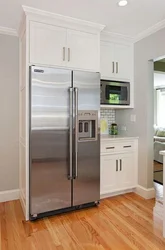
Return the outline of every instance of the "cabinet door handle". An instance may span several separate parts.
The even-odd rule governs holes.
[[[65,47],[63,47],[63,61],[65,61]]]
[[[120,158],[120,171],[122,171],[122,160]]]
[[[116,160],[116,173],[118,170],[118,160]]]
[[[127,145],[129,146],[123,146],[123,148],[131,148],[131,145]]]
[[[119,70],[117,69],[119,69],[118,64],[118,62],[116,62],[116,72],[117,74]]]
[[[68,48],[68,63],[70,60],[70,48]]]
[[[115,147],[106,147],[107,151],[109,149],[115,149]]]
[[[112,62],[112,73],[116,72],[115,71],[115,64],[116,63]]]

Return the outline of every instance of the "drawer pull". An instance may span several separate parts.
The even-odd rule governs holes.
[[[107,151],[109,149],[115,149],[115,147],[106,147]]]
[[[127,146],[122,146],[125,148],[131,148],[131,145]]]

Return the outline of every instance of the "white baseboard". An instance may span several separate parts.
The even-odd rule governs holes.
[[[139,185],[138,185],[135,192],[136,193],[146,199],[151,199],[155,197],[155,189],[153,188],[148,188],[148,189],[143,187]]]
[[[117,191],[109,193],[102,194],[100,195],[100,199],[102,199],[115,196],[124,194],[128,193],[135,192],[135,188],[133,188],[129,189],[120,191]]]
[[[4,202],[8,201],[15,200],[19,199],[19,189],[16,189],[14,190],[1,191],[0,194],[0,202]]]

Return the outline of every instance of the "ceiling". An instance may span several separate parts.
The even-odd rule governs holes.
[[[118,0],[56,0],[0,0],[0,26],[14,29],[18,29],[18,28],[22,13],[22,5],[24,5],[64,15],[86,20],[106,25],[106,31],[112,32],[135,38],[138,35],[142,33],[151,27],[165,19],[165,0],[128,0],[129,4],[125,7],[118,7],[117,3]]]

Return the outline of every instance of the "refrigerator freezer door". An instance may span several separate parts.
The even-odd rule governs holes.
[[[30,109],[31,111],[30,128],[30,214],[32,215],[69,207],[71,206],[71,182],[68,177],[70,170],[69,162],[70,163],[69,155],[70,157],[69,146],[70,143],[69,138],[70,133],[69,126],[69,119],[70,103],[71,71],[67,70],[37,67],[31,67],[30,70],[31,74],[30,75],[31,80],[30,85],[30,101],[31,105]]]
[[[100,125],[99,121],[100,111],[100,73],[77,72],[73,72],[74,103],[74,151],[74,157],[73,174],[75,179],[73,182],[73,206],[79,205],[96,201],[100,200]],[[81,137],[75,134],[81,132],[82,122],[79,113],[81,117],[85,112],[85,115],[91,116],[91,121],[93,121],[96,117],[94,117],[95,111],[97,114],[97,139],[95,140],[81,140],[77,139]],[[84,125],[89,123],[90,118]]]

